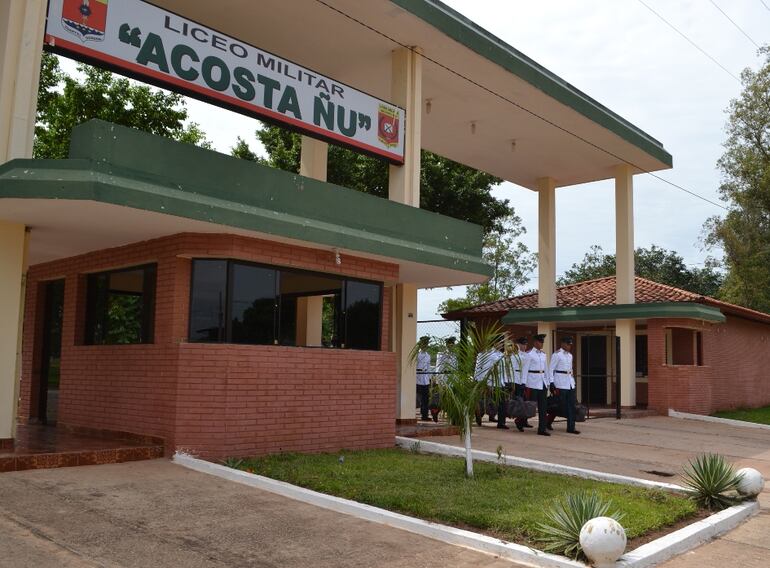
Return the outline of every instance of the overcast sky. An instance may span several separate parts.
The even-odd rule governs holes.
[[[717,201],[720,176],[715,164],[722,151],[726,106],[740,91],[740,84],[643,6],[640,0],[444,0],[446,3],[659,140],[674,157],[674,169],[661,173],[663,177]],[[722,211],[647,175],[635,176],[635,246],[658,245],[679,252],[688,264],[701,265],[708,254],[699,243],[704,220]],[[614,252],[614,189],[611,181],[557,189],[557,270],[559,274],[581,258],[591,245],[600,244],[606,252]],[[755,46],[708,0],[643,0],[735,75],[745,68],[759,65]],[[257,145],[243,117],[190,99],[190,119],[199,123],[218,151],[228,152],[238,135]],[[759,0],[714,0],[758,44],[770,42],[770,10]],[[509,199],[528,230],[523,240],[534,251],[537,247],[537,194],[506,182],[493,191],[497,197]],[[462,289],[421,291],[418,318],[433,319],[440,300],[462,294]],[[537,287],[536,278],[528,287]]]

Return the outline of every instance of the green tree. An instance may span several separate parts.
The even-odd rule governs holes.
[[[637,276],[707,296],[716,296],[725,277],[717,270],[713,262],[707,262],[703,268],[689,267],[684,263],[684,259],[676,252],[653,245],[649,248],[636,248],[635,253],[635,272]],[[605,254],[600,246],[594,245],[585,255],[582,261],[574,264],[556,282],[560,286],[602,277],[614,276],[616,259],[614,254]]]
[[[513,212],[507,200],[500,200],[491,195],[492,186],[501,183],[500,179],[429,152],[423,150],[421,160],[420,208],[481,225],[488,232],[499,227]],[[381,197],[388,197],[388,164],[384,161],[335,145],[329,145],[327,180],[332,183]],[[267,158],[258,158],[244,140],[239,138],[231,151],[232,155],[252,160],[287,171],[299,172],[301,141],[301,135],[276,126],[266,125],[255,133],[267,152]]]
[[[143,130],[155,134],[205,147],[211,146],[196,123],[185,124],[188,117],[184,99],[181,95],[141,85],[107,71],[84,64],[78,64],[78,70],[83,79],[69,75],[60,68],[58,57],[44,52],[42,60],[34,148],[34,157],[39,158],[67,158],[72,128],[90,119],[99,118],[110,122]]]
[[[483,247],[483,259],[494,270],[489,282],[467,286],[465,296],[460,298],[447,299],[438,306],[438,313],[445,313],[513,296],[518,288],[526,283],[537,264],[536,255],[532,254],[526,245],[516,240],[526,231],[518,215],[512,214],[504,219],[494,228],[486,234]]]
[[[759,52],[764,59],[762,67],[757,72],[747,68],[741,73],[742,91],[737,99],[732,100],[728,108],[727,139],[724,145],[724,153],[717,163],[724,177],[720,189],[721,198],[728,204],[728,213],[723,217],[712,217],[705,223],[706,244],[723,251],[727,277],[722,288],[721,297],[728,301],[762,311],[770,312],[770,46],[765,46]]]

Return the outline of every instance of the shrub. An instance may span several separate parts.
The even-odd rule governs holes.
[[[619,511],[608,514],[612,501],[604,501],[596,492],[580,492],[568,495],[563,499],[555,502],[545,514],[547,522],[538,524],[536,528],[537,535],[536,539],[544,545],[543,550],[547,552],[555,552],[575,559],[583,555],[579,540],[580,532],[584,524],[592,518],[603,516],[608,516],[620,522],[623,516]]]
[[[741,499],[736,495],[728,495],[729,491],[736,491],[740,478],[732,466],[723,456],[714,454],[705,454],[697,457],[684,467],[683,476],[684,483],[692,492],[691,497],[699,506],[714,510],[721,510],[737,503]]]

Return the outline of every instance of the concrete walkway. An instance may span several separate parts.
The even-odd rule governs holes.
[[[163,460],[120,464],[18,472],[0,474],[0,565],[16,568],[161,567],[207,568],[212,567],[399,567],[432,566],[480,568],[510,568],[517,565],[486,555],[304,504],[186,469]]]
[[[701,568],[721,566],[737,566],[741,568],[765,568],[770,565],[770,434],[766,431],[664,417],[649,417],[629,420],[599,419],[577,425],[582,434],[578,436],[566,434],[564,424],[557,422],[550,438],[535,435],[534,429],[519,433],[515,428],[500,430],[487,423],[473,431],[473,448],[494,452],[501,445],[505,454],[661,481],[677,482],[683,465],[697,454],[709,452],[723,454],[738,467],[750,466],[759,470],[768,482],[760,498],[761,510],[759,514],[726,535],[664,564],[664,568]],[[430,437],[430,441],[461,445],[459,437]],[[663,477],[660,473],[673,474],[673,477]]]

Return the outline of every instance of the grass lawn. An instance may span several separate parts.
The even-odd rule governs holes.
[[[714,416],[722,418],[725,418],[770,425],[770,406],[765,407],[750,409],[742,409],[727,411],[720,411],[715,413]]]
[[[238,468],[307,488],[429,520],[476,530],[507,540],[536,546],[533,530],[537,523],[545,521],[544,511],[552,502],[568,493],[583,490],[595,491],[612,502],[611,512],[616,508],[626,513],[622,522],[630,539],[672,524],[695,514],[698,508],[688,498],[664,492],[530,471],[525,469],[478,462],[474,463],[475,480],[464,478],[464,461],[460,459],[420,454],[400,449],[388,449],[311,455],[297,454],[283,454],[243,460]]]

